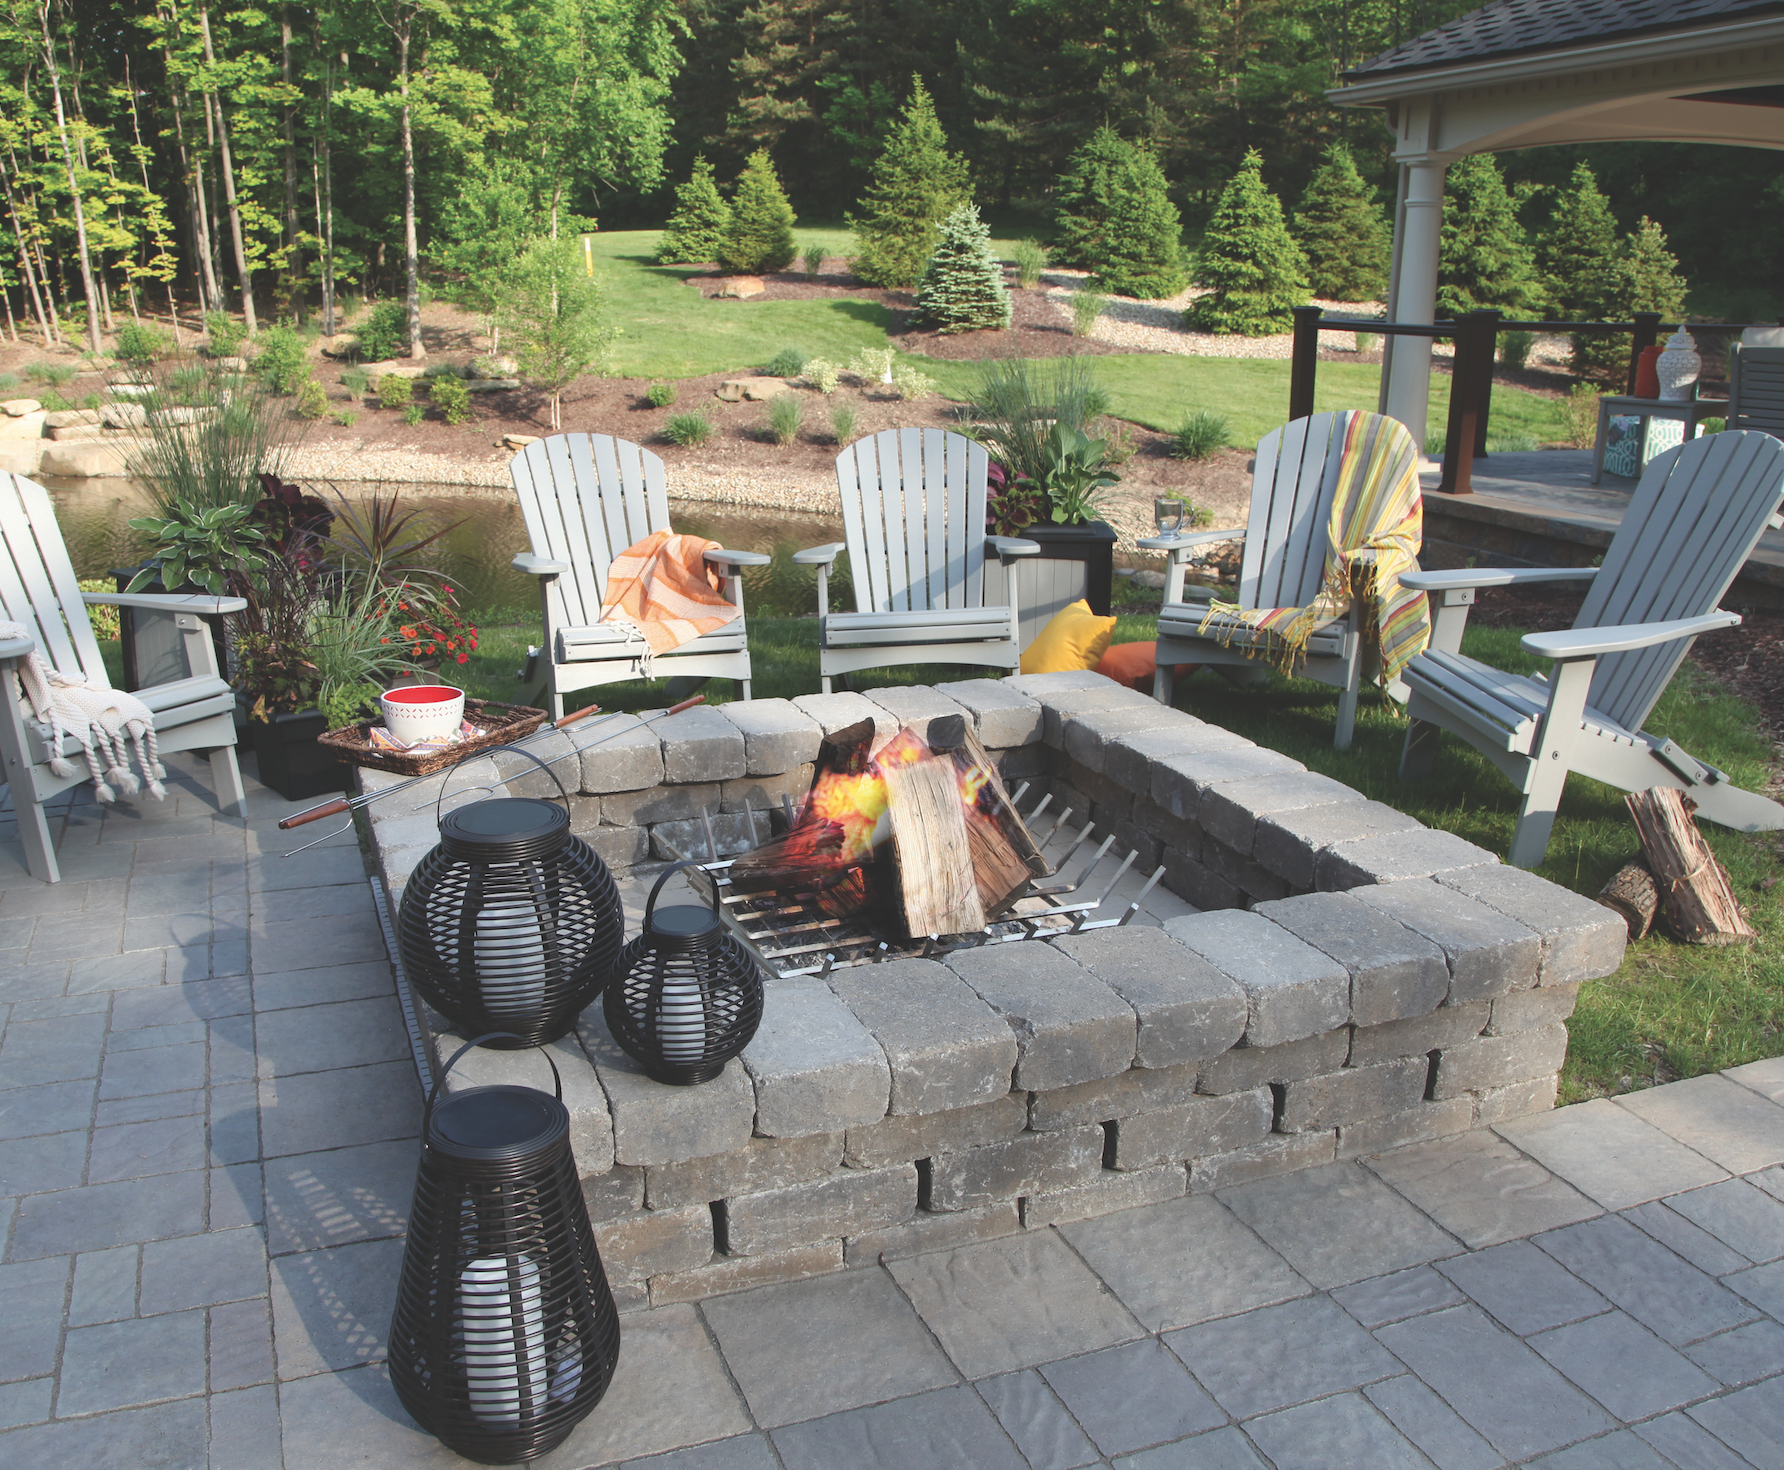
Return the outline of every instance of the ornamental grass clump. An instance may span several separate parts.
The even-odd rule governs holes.
[[[795,347],[789,346],[781,348],[765,366],[764,371],[771,376],[786,378],[795,377],[801,374],[806,366],[807,358],[801,350]]]
[[[1097,288],[1097,277],[1088,277],[1080,288],[1072,294],[1069,303],[1073,324],[1073,332],[1075,336],[1086,337],[1091,335],[1097,322],[1106,311],[1110,303],[1109,295]]]
[[[1216,450],[1227,445],[1231,439],[1230,421],[1223,415],[1204,410],[1193,412],[1187,415],[1175,436],[1169,452],[1173,458],[1192,460],[1205,459]]]
[[[660,432],[667,441],[680,447],[692,447],[702,445],[709,441],[713,432],[712,422],[703,410],[693,410],[670,415]]]
[[[806,401],[796,392],[789,391],[778,394],[770,400],[767,409],[767,426],[769,435],[776,444],[785,445],[795,442],[803,423]]]
[[[1037,240],[1025,239],[1017,242],[1013,254],[1013,263],[1017,287],[1024,289],[1035,289],[1040,283],[1042,274],[1048,262],[1048,252]]]
[[[945,334],[982,330],[1005,330],[1011,324],[1012,308],[1001,265],[991,252],[988,227],[981,221],[977,207],[968,203],[955,209],[942,224],[936,247],[927,264],[914,303],[915,318]]]

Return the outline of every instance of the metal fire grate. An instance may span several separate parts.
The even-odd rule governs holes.
[[[1165,872],[1160,865],[1130,899],[1116,899],[1115,891],[1138,859],[1134,849],[1117,859],[1112,833],[1097,840],[1095,823],[1071,828],[1072,808],[1065,808],[1042,830],[1052,799],[1049,794],[1024,817],[1051,872],[1030,884],[1025,894],[980,933],[891,940],[863,921],[827,916],[798,897],[773,893],[739,894],[731,891],[728,875],[732,860],[720,858],[709,815],[704,814],[708,861],[687,870],[690,882],[708,903],[716,885],[721,914],[730,928],[774,974],[783,977],[828,973],[831,969],[938,955],[961,949],[1127,924]],[[1011,804],[1018,806],[1028,789],[1026,782],[1015,791]],[[750,829],[753,835],[758,814],[750,812]]]

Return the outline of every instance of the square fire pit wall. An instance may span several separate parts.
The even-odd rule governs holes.
[[[621,876],[685,852],[737,854],[764,840],[809,788],[820,738],[869,717],[886,730],[964,714],[1028,809],[1041,794],[1136,852],[1135,875],[1162,865],[1169,893],[1126,925],[769,981],[762,1031],[715,1082],[687,1090],[655,1084],[609,1038],[597,1003],[555,1048],[573,1121],[572,1140],[599,1242],[622,1306],[675,1302],[1077,1219],[1480,1127],[1551,1107],[1579,983],[1617,969],[1627,931],[1611,912],[1274,753],[1094,674],[1072,672],[700,708],[645,728],[627,716],[616,738],[555,766],[570,789],[574,828]],[[365,810],[392,901],[436,836],[432,783]],[[496,794],[556,794],[530,762],[495,754],[453,773],[447,806]],[[535,1054],[478,1052],[461,1062],[448,1087],[549,1079]],[[439,1016],[428,1016],[440,1060],[460,1043]],[[533,747],[545,760],[575,749],[561,733]],[[397,779],[362,771],[364,791]]]

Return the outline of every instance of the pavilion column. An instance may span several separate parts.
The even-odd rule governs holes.
[[[1434,322],[1438,280],[1444,177],[1448,159],[1406,159],[1405,197],[1395,241],[1394,300],[1388,304],[1390,320],[1413,323]],[[1404,423],[1422,450],[1425,438],[1430,376],[1431,343],[1427,338],[1398,337],[1385,368],[1384,413]]]

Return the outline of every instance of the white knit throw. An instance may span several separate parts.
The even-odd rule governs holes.
[[[158,799],[165,798],[164,768],[159,761],[153,713],[135,696],[58,672],[34,651],[6,669],[10,690],[33,718],[50,728],[51,772],[62,777],[74,775],[76,767],[60,753],[64,735],[71,736],[83,747],[98,801],[109,804],[117,798],[113,789],[133,796],[145,782],[148,794]],[[20,623],[0,621],[0,640],[31,637],[31,631]],[[143,782],[129,769],[129,742],[133,742]]]

